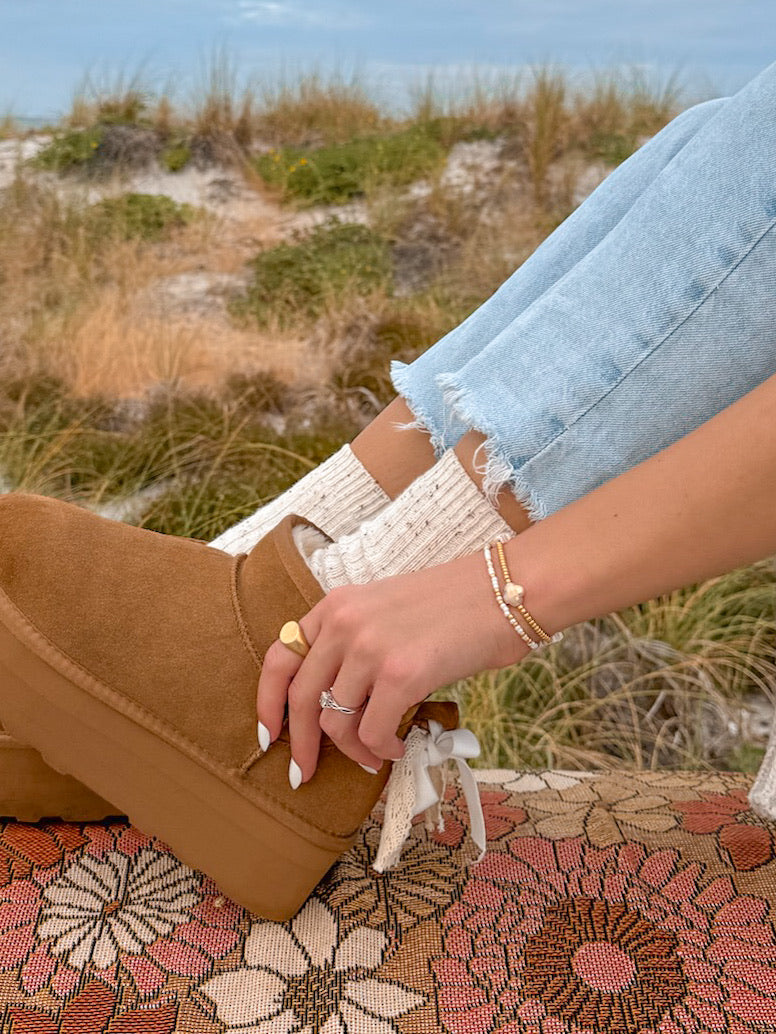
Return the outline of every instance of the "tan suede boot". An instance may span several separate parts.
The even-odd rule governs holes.
[[[272,920],[292,916],[335,860],[352,844],[358,828],[376,801],[389,774],[389,764],[372,777],[325,740],[315,778],[292,792],[286,779],[290,756],[287,732],[262,756],[256,738],[256,688],[262,657],[286,620],[302,617],[324,594],[294,546],[291,530],[300,518],[287,518],[246,556],[233,557],[197,542],[137,529],[48,498],[13,493],[0,498],[0,718],[10,735],[38,750],[52,767],[73,776],[129,817],[140,830],[163,839],[183,861],[208,873],[237,903]]]

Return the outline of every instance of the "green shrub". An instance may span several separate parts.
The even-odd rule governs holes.
[[[180,171],[187,165],[191,158],[191,148],[187,142],[178,142],[167,146],[160,154],[160,162],[169,172],[174,173]]]
[[[232,304],[235,315],[254,317],[263,326],[275,319],[282,326],[293,322],[301,316],[313,319],[324,310],[328,303],[349,293],[364,295],[378,288],[391,289],[391,262],[389,245],[384,238],[365,226],[330,220],[305,236],[297,235],[291,243],[282,243],[259,254],[252,262],[254,278],[244,297]]]
[[[421,316],[408,312],[388,313],[378,321],[366,339],[344,353],[331,378],[333,385],[340,390],[364,394],[380,408],[388,403],[396,394],[390,378],[390,365],[392,361],[411,362],[440,336],[440,328]]]
[[[586,151],[593,157],[602,159],[606,163],[614,166],[618,165],[632,155],[637,147],[637,140],[635,134],[627,132],[593,133],[587,142]]]
[[[415,127],[396,134],[355,139],[345,143],[314,149],[282,148],[260,156],[256,163],[257,171],[267,183],[282,189],[284,198],[294,198],[306,204],[342,203],[364,194],[374,187],[386,185],[401,187],[432,173],[444,160],[445,150],[433,136]]]
[[[100,125],[81,130],[72,130],[54,138],[51,143],[31,159],[31,164],[37,168],[60,173],[76,168],[82,168],[92,162],[101,142],[103,131]]]
[[[125,239],[158,240],[173,229],[187,225],[195,218],[196,209],[188,204],[178,204],[166,195],[158,195],[135,193],[127,193],[116,197],[104,199],[91,206],[94,229],[99,236],[116,235]]]

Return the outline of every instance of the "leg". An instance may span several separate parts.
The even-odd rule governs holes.
[[[490,496],[509,484],[533,519],[545,516],[664,447],[702,423],[776,371],[771,288],[776,279],[776,207],[772,171],[776,157],[772,126],[776,87],[775,64],[722,105],[643,192],[615,227],[552,288],[539,297],[455,373],[438,375],[433,388],[442,399],[441,412],[427,425],[435,441],[450,444],[459,431],[475,429],[485,436],[488,461],[483,486]],[[431,387],[412,364],[396,378],[411,409],[425,422]]]
[[[481,460],[487,441],[484,435],[476,431],[467,431],[460,439],[454,450],[463,468],[485,498],[485,468]],[[532,522],[527,509],[518,500],[506,484],[500,488],[491,500],[492,505],[515,534],[524,531]]]
[[[414,415],[403,399],[397,398],[351,443],[354,453],[380,484],[390,499],[394,499],[417,478],[434,464],[434,455],[428,434],[412,427],[400,427],[414,421]],[[465,472],[478,488],[482,490],[484,472],[477,462],[486,439],[479,432],[469,431],[463,435],[454,450]],[[523,531],[530,523],[526,510],[506,487],[499,493],[495,503],[497,511],[515,532]]]
[[[435,456],[428,434],[415,427],[406,425],[414,423],[414,415],[402,398],[396,398],[354,439],[351,446],[354,454],[359,461],[370,473],[390,499],[394,499],[417,477],[434,464]]]
[[[683,112],[618,168],[542,244],[496,293],[468,318],[410,365],[393,364],[394,383],[399,394],[409,399],[420,425],[430,430],[437,455],[457,441],[467,428],[445,405],[437,379],[459,369],[483,351],[492,340],[505,330],[542,295],[549,292],[578,263],[585,259],[627,215],[633,206],[665,168],[729,100],[723,97],[693,107]],[[585,347],[595,349],[596,338],[592,336]]]
[[[595,247],[455,373],[438,376],[434,387],[444,403],[439,422],[428,426],[433,441],[455,445],[447,436],[452,425],[465,429],[456,439],[464,465],[513,530],[551,513],[677,440],[776,372],[771,288],[776,279],[776,204],[772,180],[776,143],[769,128],[776,99],[776,64],[715,111],[698,132],[660,172],[617,224]],[[396,501],[356,532],[327,549],[310,565],[325,587],[380,578],[444,561],[473,550],[494,534],[494,520],[470,520],[471,500],[459,509],[454,465],[445,457]],[[414,363],[405,399],[424,424],[428,383],[414,375]],[[520,505],[505,502],[510,488]]]
[[[352,453],[346,446],[329,467],[323,466],[284,495],[219,536],[211,545],[231,553],[247,551],[287,513],[301,512],[333,537],[350,532],[410,484],[447,447],[455,444],[465,428],[448,426],[443,434],[432,434],[431,447],[416,428],[437,426],[444,418],[443,398],[436,383],[437,375],[457,369],[484,348],[512,320],[583,258],[631,207],[650,182],[724,102],[724,98],[699,105],[683,113],[613,173],[575,213],[517,271],[489,301],[409,367],[396,369],[395,380],[399,392],[414,397],[413,415],[400,400],[391,405],[353,443]],[[414,429],[397,430],[397,424],[414,425]]]

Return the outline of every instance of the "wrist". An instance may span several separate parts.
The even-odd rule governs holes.
[[[508,564],[514,580],[519,582],[525,589],[525,606],[541,627],[551,636],[579,622],[597,616],[591,586],[595,580],[589,564],[589,556],[573,554],[564,541],[551,533],[551,529],[542,522],[533,526],[504,544]]]
[[[469,585],[475,591],[470,598],[472,602],[476,598],[481,619],[478,623],[487,636],[487,655],[482,666],[490,669],[506,667],[521,661],[532,652],[532,639],[504,602],[490,550],[486,547],[467,557],[465,562],[470,566]],[[470,611],[469,620],[474,619],[474,613]]]

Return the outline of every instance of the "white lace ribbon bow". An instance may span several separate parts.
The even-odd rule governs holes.
[[[466,761],[480,754],[480,743],[471,731],[462,729],[447,730],[436,720],[428,720],[428,732],[418,726],[412,729],[406,739],[404,756],[394,764],[387,786],[387,795],[384,821],[377,853],[373,868],[381,874],[395,865],[411,829],[411,819],[425,811],[428,826],[443,832],[444,826],[441,805],[445,790],[447,761],[455,761],[469,814],[471,838],[479,849],[478,861],[482,858],[486,847],[485,824],[477,783]]]

